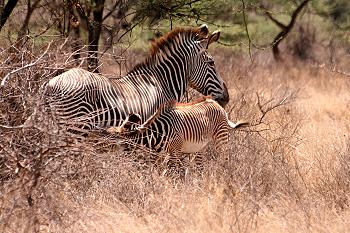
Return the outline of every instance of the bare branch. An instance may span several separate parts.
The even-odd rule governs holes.
[[[271,21],[275,23],[280,29],[285,30],[286,30],[287,26],[280,22],[272,16],[270,12],[269,11],[265,11],[265,13]]]
[[[285,105],[289,103],[295,98],[295,94],[296,93],[292,92],[289,94],[288,95],[286,90],[282,97],[278,102],[267,107],[264,107],[274,102],[274,98],[272,98],[264,103],[262,103],[261,99],[258,93],[257,92],[255,93],[257,98],[257,105],[261,115],[259,119],[257,124],[251,125],[252,126],[257,126],[264,123],[263,121],[267,114],[277,108]]]
[[[251,39],[249,33],[247,24],[246,19],[245,8],[245,4],[244,0],[241,0],[242,4],[242,8],[243,20],[245,28],[246,33],[248,38],[248,48],[250,60],[252,61],[251,48]]]
[[[280,33],[275,37],[272,43],[272,48],[274,57],[276,61],[278,61],[282,60],[280,56],[280,52],[278,46],[281,41],[287,36],[294,26],[296,19],[298,15],[301,11],[306,5],[309,1],[310,0],[304,0],[294,11],[291,17],[291,19],[288,25],[284,25],[278,21],[274,18],[272,16],[269,12],[266,11],[266,15],[278,26],[282,29]]]
[[[120,0],[118,1],[116,1],[111,10],[103,17],[102,22],[106,20],[113,12],[121,2]]]
[[[0,13],[0,31],[5,24],[8,18],[12,12],[16,5],[18,1],[19,0],[9,0],[6,4],[5,6]]]
[[[27,5],[27,10],[25,18],[23,23],[18,33],[17,40],[17,41],[19,44],[22,38],[26,33],[28,29],[28,24],[29,26],[30,19],[34,11],[37,7],[41,0],[36,0],[32,5],[30,0],[29,2],[28,0]]]
[[[14,126],[0,125],[0,128],[11,129],[19,129],[24,127],[23,123],[22,125]]]
[[[29,64],[23,66],[12,71],[5,76],[1,82],[0,87],[4,87],[6,83],[8,78],[13,74],[18,72],[24,69],[37,65],[37,64],[47,53],[50,47],[52,42],[50,42],[47,47],[43,54],[39,57],[33,62]]]

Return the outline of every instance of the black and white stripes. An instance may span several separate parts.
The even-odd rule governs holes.
[[[110,79],[78,68],[74,68],[50,80],[47,84],[43,85],[43,98],[46,104],[55,111],[56,115],[62,120],[76,127],[76,129],[83,128],[87,130],[99,127],[119,126],[123,120],[131,113],[140,113],[142,122],[156,112],[160,105],[174,99],[179,101],[189,85],[205,95],[210,95],[222,105],[228,103],[229,97],[226,85],[216,71],[213,60],[207,51],[207,46],[219,39],[219,31],[209,34],[208,27],[204,25],[198,28],[183,28],[175,29],[154,43],[151,49],[151,53],[144,63],[137,65],[124,77],[120,79]]]
[[[157,112],[144,123],[140,125],[141,121],[139,114],[130,114],[120,127],[110,127],[106,131],[126,139],[131,144],[141,145],[157,151],[164,151],[172,154],[183,153],[191,153],[200,152],[210,141],[214,141],[217,149],[221,150],[229,139],[229,128],[235,128],[248,124],[244,122],[233,123],[229,120],[226,112],[218,103],[208,96],[187,104],[175,103],[171,103],[165,106],[159,108]]]

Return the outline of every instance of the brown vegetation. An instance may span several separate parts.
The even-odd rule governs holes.
[[[216,49],[213,53],[218,69],[230,88],[231,100],[227,109],[232,120],[246,119],[251,122],[251,129],[233,132],[226,153],[218,155],[207,149],[200,170],[189,160],[180,171],[164,171],[165,167],[157,167],[144,160],[150,155],[145,151],[124,152],[113,139],[106,138],[96,144],[96,138],[80,141],[65,134],[50,116],[48,109],[39,110],[34,128],[22,129],[0,128],[0,232],[348,232],[350,224],[350,179],[349,128],[350,116],[348,108],[350,98],[348,77],[321,67],[289,58],[285,60],[285,64],[275,64],[269,55],[262,53],[258,54],[253,65],[247,58],[223,49]],[[20,53],[4,50],[1,62],[1,78],[13,71],[1,88],[0,107],[0,125],[21,125],[33,111],[39,86],[45,81],[71,66],[69,53],[65,54],[64,43],[51,43],[49,50],[42,56],[44,49],[36,51],[30,50],[30,45]],[[102,66],[100,70],[118,74],[120,69]],[[99,146],[115,143],[114,149]]]

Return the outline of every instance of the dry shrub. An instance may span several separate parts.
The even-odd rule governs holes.
[[[350,197],[349,193],[350,189],[350,166],[349,147],[347,146],[345,151],[338,149],[334,148],[331,150],[328,148],[322,148],[318,153],[315,160],[316,166],[319,173],[315,175],[315,179],[313,182],[313,188],[315,193],[323,202],[328,208],[333,208],[337,211],[341,211],[349,209],[349,204]],[[333,156],[335,154],[338,156]]]

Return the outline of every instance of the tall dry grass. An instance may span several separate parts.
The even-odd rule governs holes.
[[[65,134],[51,117],[48,110],[38,111],[36,116],[39,120],[30,128],[25,130],[0,128],[0,231],[5,232],[348,232],[350,224],[349,210],[350,184],[349,126],[350,115],[347,109],[350,98],[348,91],[349,77],[307,62],[302,62],[289,58],[282,64],[276,64],[269,55],[262,52],[255,54],[253,63],[247,58],[224,49],[216,49],[213,53],[219,71],[228,84],[232,100],[227,108],[232,120],[245,119],[251,122],[251,128],[232,132],[230,142],[225,153],[219,154],[209,148],[204,154],[201,169],[190,163],[184,165],[182,170],[164,172],[164,167],[150,164],[135,158],[149,155],[146,151],[126,152],[119,148],[99,148],[96,144],[96,139],[81,141]],[[61,72],[57,67],[70,68],[70,63],[63,62],[70,54],[56,52],[65,50],[59,45],[52,47],[38,64],[15,72],[1,90],[0,110],[1,114],[0,121],[1,125],[20,125],[32,113],[37,103],[36,98],[39,86],[45,81]],[[1,61],[2,78],[9,72],[23,66],[22,61],[29,64],[37,60],[43,50],[33,51],[29,50],[25,55],[8,51],[3,52],[18,62]],[[106,60],[101,68],[109,74],[119,72],[120,68],[111,66],[112,61]],[[112,139],[105,138],[102,144],[115,143]]]

